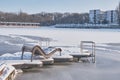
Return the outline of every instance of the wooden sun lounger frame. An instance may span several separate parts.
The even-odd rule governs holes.
[[[61,55],[61,53],[62,49],[60,48],[56,48],[52,51],[50,53],[46,54],[42,48],[38,45],[35,46],[31,48],[33,49],[26,49],[26,46],[23,46],[22,49],[22,54],[21,58],[23,61],[23,55],[25,51],[30,52],[32,52],[31,57],[31,63],[33,61],[33,57],[35,54],[36,49],[38,52],[39,50],[39,55],[41,55],[46,59],[51,57],[55,52],[59,51]]]

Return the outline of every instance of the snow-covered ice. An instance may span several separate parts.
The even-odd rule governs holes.
[[[53,28],[44,27],[42,28],[0,28],[0,36],[2,36],[2,38],[0,40],[1,46],[2,44],[1,49],[4,49],[5,45],[8,46],[13,46],[11,47],[7,47],[6,51],[7,50],[10,49],[14,50],[14,45],[16,48],[15,47],[16,51],[19,47],[21,50],[22,45],[28,43],[33,43],[35,42],[39,44],[40,42],[39,38],[35,39],[35,38],[26,37],[26,36],[43,37],[51,39],[49,46],[62,48],[62,55],[68,55],[72,53],[79,53],[80,51],[80,41],[94,41],[96,44],[96,64],[82,64],[84,65],[73,63],[76,65],[65,68],[67,67],[61,66],[59,68],[57,65],[56,69],[52,68],[53,69],[49,69],[50,71],[39,74],[36,78],[42,77],[42,79],[46,80],[50,80],[46,78],[46,73],[49,77],[54,76],[54,75],[61,78],[62,75],[64,77],[62,78],[68,80],[68,75],[70,78],[69,80],[79,80],[81,77],[81,80],[86,80],[90,78],[90,80],[105,80],[109,79],[110,80],[115,79],[113,80],[118,79],[120,78],[118,74],[120,74],[119,68],[120,66],[119,62],[120,60],[120,53],[120,47],[115,45],[109,45],[105,43],[120,43],[120,37],[119,39],[120,34],[120,30],[118,29],[71,29]],[[13,53],[6,52],[6,54],[2,54],[0,57],[0,59],[1,61],[6,60],[17,60],[21,59],[21,51],[17,51]],[[24,59],[30,59],[31,55],[31,53],[29,52],[25,52],[24,57]],[[46,48],[45,44],[43,47],[47,54],[50,50],[51,52],[51,49],[45,49]],[[51,72],[51,70],[56,73],[49,73],[52,75],[48,75],[49,72]],[[57,56],[60,54],[58,53],[57,53],[53,56]],[[51,79],[55,80],[55,76],[54,78],[52,77]],[[26,80],[30,80],[28,79],[26,78]],[[60,73],[59,75],[56,74]],[[30,78],[33,80],[35,79]],[[15,41],[11,41],[11,40],[13,40]],[[67,74],[67,79],[66,77]],[[65,77],[64,75],[65,73]]]
[[[95,49],[104,50],[108,50],[108,49],[111,50],[110,48],[106,49],[106,47],[110,47],[110,45],[102,44],[103,43],[119,43],[120,41],[119,36],[120,32],[119,28],[118,30],[114,29],[116,30],[110,30],[112,29],[108,30],[100,29],[101,30],[97,29],[68,29],[50,28],[47,27],[43,28],[1,28],[0,31],[0,35],[4,36],[8,36],[14,39],[18,39],[17,40],[21,39],[21,42],[19,41],[16,42],[18,43],[11,43],[8,37],[8,40],[4,40],[0,39],[6,44],[15,46],[14,45],[21,47],[22,47],[23,44],[27,44],[27,42],[30,44],[35,43],[39,45],[40,45],[40,41],[39,40],[35,40],[34,38],[32,39],[28,37],[24,37],[27,36],[31,36],[44,37],[52,39],[54,41],[50,41],[49,47],[50,46],[58,47],[62,48],[62,54],[64,54],[79,53],[80,51],[80,41],[93,41],[97,43],[97,46],[101,46],[103,47],[98,47]],[[16,57],[16,59],[19,59],[21,51],[17,53],[12,54],[10,53],[3,54],[1,59],[3,59],[4,56],[5,58],[6,60],[9,57],[11,57],[11,59]],[[118,50],[113,50],[118,52],[120,51]],[[26,52],[25,56],[28,56],[28,55]],[[22,43],[22,41],[23,41],[25,42]],[[47,50],[50,51],[50,50],[51,49]],[[57,52],[56,56],[58,54]],[[47,51],[46,49],[45,51]],[[27,58],[29,57],[25,57]],[[30,57],[30,54],[29,56]]]

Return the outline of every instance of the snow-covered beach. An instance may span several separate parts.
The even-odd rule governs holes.
[[[118,29],[75,29],[53,28],[44,27],[40,28],[0,28],[0,58],[1,60],[6,59],[19,59],[21,52],[21,48],[24,43],[41,43],[42,40],[43,46],[45,46],[47,41],[51,43],[47,46],[61,47],[63,51],[62,54],[79,53],[80,41],[92,41],[96,42],[96,62],[95,64],[87,63],[71,63],[68,65],[54,65],[48,67],[50,68],[43,68],[36,72],[24,73],[20,75],[15,79],[18,80],[36,80],[40,79],[45,80],[80,80],[78,79],[85,80],[108,80],[106,79],[113,80],[119,80],[120,76],[119,78],[120,70],[119,71],[120,63],[120,58],[119,60],[120,54],[120,37],[119,39],[120,34],[120,30]],[[28,55],[26,58],[29,56],[29,52]]]

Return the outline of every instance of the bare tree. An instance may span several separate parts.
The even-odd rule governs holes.
[[[117,13],[117,21],[120,26],[120,1],[119,4],[116,9]]]

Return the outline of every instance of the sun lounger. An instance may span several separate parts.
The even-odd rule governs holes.
[[[73,55],[73,57],[78,59],[79,62],[80,58],[86,58],[91,57],[92,58],[92,62],[95,63],[95,43],[92,41],[81,41],[80,48],[81,46],[80,51],[80,53],[76,53],[70,54],[72,57]],[[84,50],[84,44],[92,44],[89,46],[91,46],[90,50],[92,51]]]
[[[15,78],[16,72],[15,68],[12,66],[4,64],[0,64],[0,80],[13,80]]]
[[[67,55],[69,56],[63,55],[61,55],[61,53],[62,49],[60,48],[53,48],[55,49],[50,52],[46,52],[38,45],[24,45],[22,48],[22,54],[21,59],[23,59],[23,55],[25,51],[27,51],[32,52],[31,59],[32,62],[34,54],[37,58],[40,58],[42,56],[43,59],[53,58],[54,60],[54,62],[68,62],[73,60],[73,56]],[[56,56],[53,56],[53,54],[57,53],[55,52],[60,52],[60,54]],[[41,55],[41,56],[40,57],[40,55]]]
[[[54,62],[68,62],[73,60],[73,56],[67,55],[68,56],[64,55],[61,55],[61,53],[62,49],[60,48],[55,48],[52,52],[48,53],[44,53],[46,52],[39,46],[34,46],[34,47],[32,51],[32,56],[35,55],[41,55],[45,58],[50,58],[50,57],[54,59]],[[57,51],[60,52],[59,56],[57,55],[58,56],[53,56],[53,54],[57,52]]]
[[[39,55],[43,56],[44,59],[47,59],[51,57],[54,53],[59,52],[61,53],[61,50],[62,52],[61,48],[56,48],[52,51],[49,53],[45,53],[45,51],[38,45],[24,45],[22,48],[22,54],[21,59],[23,59],[23,55],[25,51],[30,52],[32,52],[31,58],[31,62],[33,59],[34,54],[35,55],[38,56],[36,55],[40,56]]]

